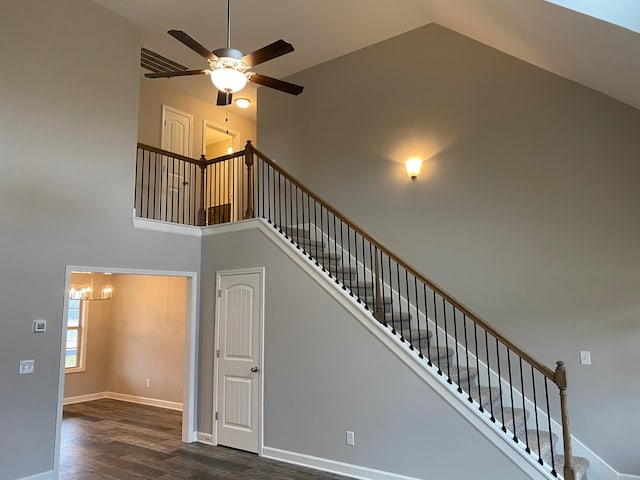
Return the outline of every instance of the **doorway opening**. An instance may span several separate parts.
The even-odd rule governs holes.
[[[181,412],[182,425],[181,442],[196,442],[195,409],[195,358],[197,339],[197,272],[181,272],[137,270],[67,266],[61,351],[54,478],[58,478],[60,468],[63,406],[102,399],[117,400]]]

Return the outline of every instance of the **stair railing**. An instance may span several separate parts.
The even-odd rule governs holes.
[[[203,157],[198,161],[139,144],[136,183],[136,211],[143,217],[189,224],[208,225],[258,217],[266,220],[324,271],[341,287],[421,358],[492,422],[542,465],[550,465],[550,474],[557,476],[555,451],[556,445],[552,418],[560,418],[564,459],[563,473],[565,480],[575,480],[567,402],[567,377],[565,364],[558,361],[555,371],[546,366],[434,282],[418,271],[349,218],[297,180],[247,141],[245,150],[210,160]],[[173,208],[166,205],[157,208],[152,200],[170,198],[162,189],[163,185],[171,188],[172,182],[150,173],[166,158],[185,165],[170,168],[170,174],[195,164],[201,171],[185,199],[198,201],[197,214],[173,216]],[[550,384],[555,384],[559,392],[557,397],[550,396]]]

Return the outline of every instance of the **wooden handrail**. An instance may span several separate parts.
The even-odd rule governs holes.
[[[415,269],[381,242],[369,234],[356,223],[318,195],[305,185],[287,172],[270,158],[249,143],[248,149],[252,150],[260,159],[284,176],[291,182],[338,218],[355,230],[363,237],[393,259],[396,263],[432,289],[454,306],[458,310],[476,323],[539,371],[552,382],[556,383],[555,375],[553,370],[536,359],[504,334],[484,320],[477,314],[434,282]]]
[[[165,156],[171,157],[182,161],[200,166],[202,165],[202,161],[178,154],[165,150],[155,147],[150,146],[142,143],[137,143],[137,148],[149,151]]]

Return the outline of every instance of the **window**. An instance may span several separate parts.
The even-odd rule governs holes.
[[[86,310],[88,302],[82,298],[80,291],[69,299],[66,338],[65,367],[65,371],[68,373],[84,371],[85,343],[85,328]]]

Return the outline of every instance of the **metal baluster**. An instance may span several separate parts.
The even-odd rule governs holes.
[[[526,449],[525,449],[527,453],[531,453],[529,445],[528,433],[526,411],[526,398],[524,380],[523,365],[523,361],[522,357],[519,357],[520,378],[522,398],[522,406],[524,418],[524,428]]]
[[[410,298],[409,285],[408,272],[406,268],[404,268],[405,274],[405,288],[407,304],[407,315],[410,315],[411,305]],[[409,346],[410,350],[414,350],[413,340],[413,336],[410,324],[408,329],[409,337]],[[400,300],[399,302],[402,309],[401,293],[401,289],[399,288],[399,294]],[[402,313],[400,316],[400,323],[402,328]],[[404,331],[403,334],[404,337]]]
[[[548,426],[549,437],[550,443],[551,461],[552,471],[551,473],[555,476],[557,476],[557,472],[555,466],[555,449],[552,431],[550,406],[549,402],[548,381],[546,376],[542,379],[544,380],[544,384],[546,403],[546,411],[548,423],[547,428]]]
[[[466,313],[463,312],[464,339],[465,345],[465,352],[466,368],[468,401],[472,403],[471,389],[471,385],[469,359],[469,351],[467,329],[467,318]]]
[[[501,416],[502,428],[503,432],[506,432],[506,427],[504,426],[505,422],[504,416],[503,393],[501,367],[499,348],[499,343],[498,338],[495,338],[497,359],[498,378],[500,401]]]
[[[446,303],[444,297],[441,297],[442,301],[443,318],[444,326],[445,342],[447,365],[447,379],[448,383],[452,383],[450,372],[451,356],[450,357],[449,345],[448,324],[448,320],[446,307]]]
[[[433,295],[434,317],[435,326],[436,348],[438,374],[441,375],[443,374],[441,367],[440,350],[440,345],[439,334],[438,327],[439,329],[438,318],[438,311],[436,298],[436,294],[435,290],[432,290]],[[431,361],[431,353],[429,353],[429,361]]]
[[[511,407],[513,431],[514,435],[513,436],[513,440],[517,443],[518,439],[516,432],[515,413],[515,407],[513,391],[514,390],[512,377],[511,356],[511,352],[509,347],[505,347],[507,348],[508,371],[509,379],[510,395]]]
[[[414,279],[415,309],[416,315],[416,319],[418,342],[418,347],[417,349],[419,353],[420,358],[422,358],[422,347],[421,334],[420,323],[419,308],[418,291],[417,276],[413,275]],[[409,328],[411,328],[410,315],[409,316]]]
[[[496,420],[494,415],[493,402],[493,397],[491,387],[491,374],[490,359],[490,355],[488,343],[488,333],[485,329],[485,343],[487,364],[487,368],[488,388],[490,405],[491,421],[495,423]]]
[[[533,390],[534,409],[535,415],[535,426],[537,442],[538,451],[538,463],[543,465],[543,459],[541,458],[540,437],[539,418],[538,413],[537,396],[535,382],[535,373],[533,365],[531,367],[532,386]]]
[[[453,314],[454,334],[455,343],[456,363],[456,367],[457,379],[456,383],[458,384],[458,392],[462,394],[462,389],[459,384],[460,382],[460,371],[459,358],[460,360],[459,351],[458,332],[457,325],[456,308],[452,305]]]
[[[429,352],[431,343],[430,344],[429,331],[429,311],[428,302],[427,287],[425,283],[422,283],[423,287],[423,296],[425,311],[425,320],[428,342],[427,349],[427,355],[428,365],[431,366],[433,365],[431,361]],[[420,357],[425,358],[421,350]],[[437,336],[437,331],[436,334]]]
[[[480,350],[478,344],[477,325],[474,320],[473,327],[474,325],[474,332],[475,354],[476,358],[477,380],[478,400],[480,404],[480,411],[483,412],[484,410],[482,406],[481,399],[481,390],[480,367],[479,362]]]

